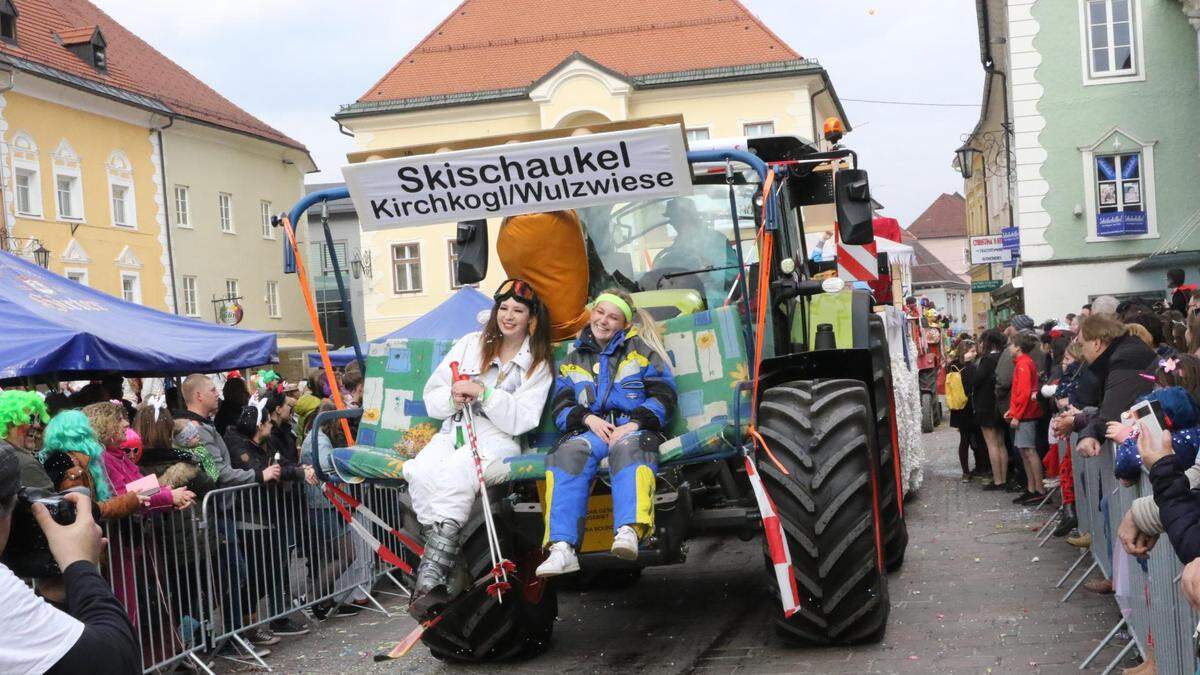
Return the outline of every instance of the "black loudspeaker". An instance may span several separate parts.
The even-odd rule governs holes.
[[[456,271],[459,284],[477,284],[487,275],[489,254],[488,223],[486,219],[476,220],[459,222],[457,227],[456,240],[458,251],[458,255]]]
[[[837,221],[841,241],[846,244],[855,245],[865,245],[874,242],[872,202],[867,172],[860,169],[846,169],[836,173],[835,197]]]

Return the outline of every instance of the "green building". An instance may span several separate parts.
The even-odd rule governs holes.
[[[979,0],[982,58],[992,92],[1005,98],[998,111],[985,104],[983,116],[1002,130],[1004,151],[992,153],[995,163],[1012,162],[1001,185],[1008,191],[1020,237],[1020,263],[1011,285],[1023,290],[1025,311],[1038,319],[1061,317],[1098,295],[1165,297],[1165,269],[1183,267],[1189,284],[1200,280],[1200,191],[1195,188],[1200,159],[1200,73],[1197,55],[1200,0]]]

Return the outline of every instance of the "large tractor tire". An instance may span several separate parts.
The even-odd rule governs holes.
[[[872,357],[872,392],[875,402],[875,423],[878,464],[881,536],[884,546],[885,565],[888,572],[894,572],[902,566],[908,541],[908,534],[902,512],[902,499],[896,479],[900,472],[900,457],[895,446],[892,429],[894,415],[890,388],[891,378],[891,359],[882,318],[872,314],[869,318],[869,347]]]
[[[534,572],[541,559],[539,542],[524,537],[513,527],[511,511],[492,501],[496,527],[502,550],[517,566],[514,574],[508,575],[513,588],[504,594],[502,603],[486,592],[486,584],[472,587],[447,607],[443,619],[424,633],[422,640],[436,658],[449,661],[484,662],[531,658],[548,649],[558,610],[556,588],[535,576]],[[470,580],[478,580],[489,574],[492,566],[483,517],[477,510],[464,530],[460,561]]]
[[[758,411],[758,430],[787,474],[762,452],[756,466],[774,503],[789,545],[800,598],[800,610],[791,616],[776,619],[776,630],[787,640],[801,646],[811,646],[876,642],[883,638],[890,608],[885,574],[877,547],[873,492],[871,440],[874,430],[869,395],[861,382],[849,380],[794,381],[765,390]]]

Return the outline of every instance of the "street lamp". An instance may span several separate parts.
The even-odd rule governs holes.
[[[44,269],[48,269],[50,251],[38,240],[38,247],[32,251],[33,255],[37,264]]]
[[[980,150],[965,145],[956,150],[956,153],[959,164],[959,170],[964,180],[972,178],[974,166],[974,158],[980,154]]]

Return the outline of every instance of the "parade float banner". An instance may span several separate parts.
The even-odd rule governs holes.
[[[687,195],[693,192],[683,133],[677,124],[373,161],[347,166],[342,169],[347,187],[364,230],[433,224]]]

